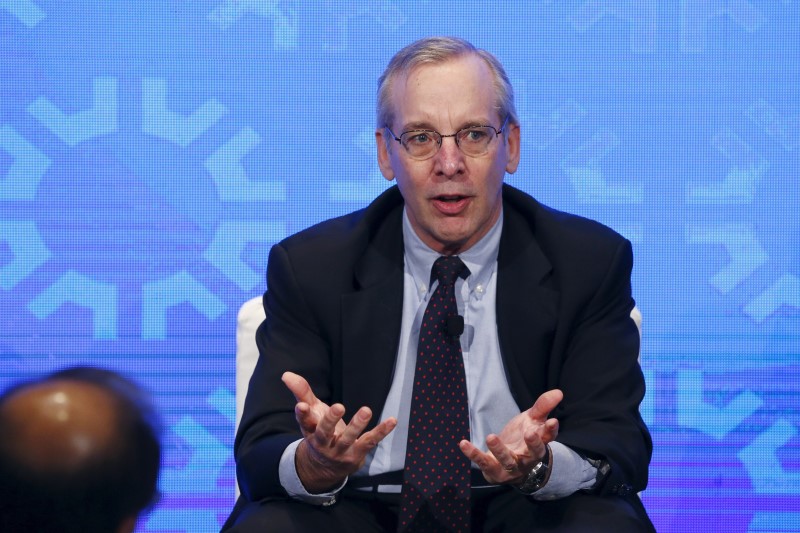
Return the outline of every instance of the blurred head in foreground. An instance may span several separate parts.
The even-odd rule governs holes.
[[[138,515],[155,503],[161,451],[159,439],[160,427],[157,415],[147,396],[135,383],[112,371],[87,367],[76,367],[57,372],[35,381],[13,386],[0,395],[0,532],[41,531],[118,533],[133,531]]]

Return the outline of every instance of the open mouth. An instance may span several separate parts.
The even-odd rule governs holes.
[[[465,209],[471,197],[462,195],[440,195],[433,198],[433,204],[440,212],[446,215],[457,215]]]
[[[466,198],[466,196],[456,195],[441,195],[434,198],[438,201],[452,203],[458,202]]]

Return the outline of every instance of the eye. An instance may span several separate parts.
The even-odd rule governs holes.
[[[409,145],[419,146],[428,144],[433,141],[433,136],[429,132],[423,131],[415,131],[413,132],[409,132],[405,134],[406,144]]]
[[[486,128],[474,127],[476,128],[465,129],[460,132],[459,138],[461,142],[475,143],[479,143],[484,142],[489,138],[489,135]]]

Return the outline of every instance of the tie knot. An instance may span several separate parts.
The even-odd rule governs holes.
[[[431,273],[431,282],[435,279],[441,284],[454,284],[457,278],[461,277],[465,279],[469,276],[470,272],[468,268],[458,256],[441,256],[434,262]]]

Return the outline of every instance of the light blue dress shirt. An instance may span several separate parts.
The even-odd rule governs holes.
[[[461,338],[469,403],[471,442],[486,452],[485,438],[492,433],[499,434],[508,421],[521,412],[511,395],[501,356],[496,324],[496,268],[502,225],[502,215],[491,230],[474,246],[458,255],[470,270],[467,280],[457,279],[455,290],[459,313],[464,317],[465,327]],[[404,290],[400,341],[392,384],[379,420],[396,417],[399,424],[368,456],[364,466],[352,477],[369,476],[400,470],[404,467],[409,416],[420,324],[429,298],[435,289],[437,281],[429,287],[431,267],[440,254],[427,247],[416,235],[405,212],[403,216],[404,260]],[[591,488],[596,479],[596,469],[576,452],[556,441],[550,444],[554,455],[548,484],[532,496],[537,499],[548,500],[566,496],[578,490]],[[288,447],[282,455],[279,473],[281,484],[291,496],[315,504],[330,504],[346,482],[332,493],[312,495],[305,490],[296,473],[294,457],[299,440]],[[400,492],[402,485],[379,485],[380,492]],[[361,406],[346,406],[351,413]]]

